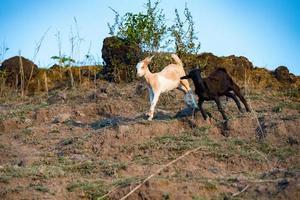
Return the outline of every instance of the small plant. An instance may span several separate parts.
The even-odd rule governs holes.
[[[36,184],[38,185],[32,184],[30,184],[30,187],[34,188],[35,190],[41,192],[45,193],[50,191],[47,187],[41,184]]]
[[[132,185],[130,184],[134,184],[141,181],[141,179],[136,177],[128,177],[130,178],[125,178],[116,180],[113,184],[113,185],[122,187],[126,187]]]
[[[71,68],[71,64],[76,62],[75,61],[75,60],[70,57],[64,56],[65,55],[61,56],[52,56],[51,59],[57,60],[59,64],[60,67],[67,67],[68,70],[70,75],[71,87],[74,88],[74,80],[73,73]],[[45,79],[46,81],[46,78]]]
[[[105,175],[110,176],[116,175],[116,173],[120,170],[126,170],[127,168],[127,164],[122,162],[113,162],[107,161],[103,160],[105,161],[100,161],[100,164],[99,162],[101,169],[101,171],[103,171]]]
[[[10,182],[8,181],[12,178],[8,176],[0,176],[0,183],[5,183],[6,184]]]
[[[72,192],[78,190],[82,191],[86,194],[88,198],[92,199],[96,199],[102,196],[106,193],[106,187],[102,181],[96,181],[90,182],[92,181],[75,181],[67,186],[67,190],[70,192]]]
[[[217,188],[216,184],[210,181],[206,181],[204,185],[204,187],[208,190],[213,190],[217,189]]]
[[[51,59],[56,60],[58,62],[59,66],[64,67],[70,66],[71,63],[75,63],[75,60],[70,57],[68,57],[64,55],[60,56],[52,56]]]
[[[206,200],[206,198],[195,196],[194,197],[193,195],[192,200]]]

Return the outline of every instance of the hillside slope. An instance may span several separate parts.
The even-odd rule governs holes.
[[[98,80],[96,87],[86,87],[76,90],[53,90],[48,96],[40,95],[21,98],[1,99],[0,113],[0,199],[97,199],[108,193],[103,199],[119,199],[125,195],[143,180],[161,168],[162,170],[131,195],[128,199],[297,199],[300,195],[300,156],[299,152],[300,132],[300,101],[286,96],[281,93],[256,93],[246,94],[246,98],[252,106],[253,113],[240,113],[233,102],[222,99],[226,112],[230,116],[229,129],[229,137],[224,137],[221,116],[214,103],[206,102],[204,106],[215,117],[209,122],[203,121],[199,112],[192,118],[190,110],[185,109],[182,92],[174,91],[162,95],[158,104],[158,110],[153,121],[146,121],[144,114],[149,108],[147,93],[144,83],[139,81],[128,84],[115,84]],[[187,152],[199,148],[168,167],[162,168],[167,164]]]

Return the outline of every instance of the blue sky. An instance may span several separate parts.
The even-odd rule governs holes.
[[[245,56],[257,66],[273,69],[280,65],[285,65],[295,74],[300,75],[300,0],[219,0],[161,0],[160,7],[164,9],[168,23],[172,23],[174,16],[174,9],[178,8],[182,12],[186,1],[194,19],[197,32],[202,45],[200,52],[211,52],[219,56],[226,56],[230,55]],[[50,57],[58,54],[58,47],[55,35],[59,30],[62,40],[62,49],[65,54],[70,54],[69,33],[72,25],[74,29],[74,16],[77,20],[80,34],[84,38],[77,59],[81,59],[88,52],[90,41],[92,44],[91,53],[101,58],[101,49],[103,39],[108,36],[107,22],[113,22],[114,13],[108,7],[114,8],[121,14],[128,12],[138,12],[144,10],[143,4],[147,1],[135,0],[0,0],[0,46],[5,43],[9,50],[5,56],[5,58],[15,55],[20,51],[27,58],[32,59],[36,44],[48,28],[50,28],[35,60],[39,65],[47,67],[54,64]]]

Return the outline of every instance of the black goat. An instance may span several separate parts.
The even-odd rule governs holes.
[[[200,69],[197,68],[190,71],[188,75],[181,77],[181,79],[192,79],[195,86],[195,93],[199,96],[198,105],[202,115],[205,120],[207,119],[207,115],[205,111],[202,106],[205,101],[213,100],[216,102],[218,109],[221,113],[225,121],[228,120],[222,107],[220,102],[219,97],[224,95],[233,99],[235,102],[239,110],[242,112],[242,109],[239,101],[236,96],[242,101],[247,111],[250,112],[249,107],[245,99],[241,93],[239,87],[232,79],[224,68],[218,68],[206,78],[202,78]]]

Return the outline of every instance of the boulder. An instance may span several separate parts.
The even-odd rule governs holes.
[[[276,68],[274,72],[274,74],[277,80],[281,82],[288,83],[292,83],[293,81],[293,79],[289,72],[288,68],[284,66],[280,66]]]
[[[21,83],[21,66],[23,66],[24,78],[25,87],[29,80],[29,79],[34,77],[36,75],[38,67],[31,61],[21,56],[15,56],[8,59],[3,62],[1,68],[0,66],[0,70],[4,70],[6,74],[6,84],[11,87],[16,86],[16,84],[20,85]]]
[[[135,76],[135,66],[139,61],[141,53],[141,49],[138,44],[132,43],[124,39],[114,36],[110,37],[106,37],[103,42],[102,53],[102,57],[105,63],[103,73],[106,79],[110,81],[119,82],[129,82],[133,80]]]

